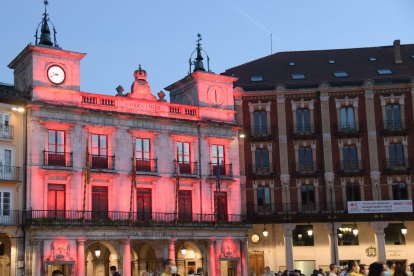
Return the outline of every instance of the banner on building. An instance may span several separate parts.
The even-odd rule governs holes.
[[[379,201],[347,201],[348,207],[348,213],[388,213],[409,212],[413,212],[413,205],[411,200],[383,200]]]

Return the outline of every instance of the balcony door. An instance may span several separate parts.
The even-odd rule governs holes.
[[[108,218],[108,187],[102,186],[92,186],[92,218],[95,219],[104,219]]]
[[[343,169],[346,171],[355,171],[359,169],[358,166],[358,158],[357,147],[355,146],[344,146],[342,150],[343,156]]]
[[[213,170],[212,173],[214,175],[218,175],[216,174],[220,173],[220,175],[226,175],[224,148],[224,146],[222,145],[212,145],[212,152],[211,161]],[[220,165],[220,169],[218,172],[219,167]]]
[[[137,219],[140,221],[144,221],[151,220],[152,218],[152,190],[147,188],[138,188],[137,191]]]
[[[45,165],[52,166],[66,166],[65,153],[65,133],[64,131],[56,130],[48,130],[48,144],[47,155],[44,156],[47,158]]]
[[[312,148],[310,147],[300,147],[298,150],[298,160],[299,158],[298,166],[299,172],[312,172],[314,171],[313,160]]]
[[[3,224],[8,224],[12,222],[12,191],[7,189],[1,189],[0,192],[0,223]]]
[[[13,137],[12,129],[10,125],[10,114],[8,113],[4,113],[0,112],[0,137],[3,137],[9,139]]]
[[[192,191],[186,190],[179,190],[178,193],[178,219],[181,221],[192,221]]]
[[[9,181],[15,180],[15,176],[13,173],[14,167],[12,167],[13,161],[13,153],[12,149],[8,149],[6,148],[0,147],[0,180],[11,180]]]
[[[191,167],[190,148],[190,143],[186,142],[177,142],[177,157],[179,173],[182,174],[191,174]]]
[[[136,138],[135,142],[135,146],[136,170],[140,172],[150,172],[152,171],[151,167],[150,152],[150,140],[148,139],[140,138]]]
[[[399,104],[388,104],[385,106],[386,116],[386,128],[389,129],[397,129],[397,130],[401,128],[401,109]]]
[[[107,140],[107,136],[105,135],[96,134],[92,134],[91,138],[92,142],[92,146],[91,150],[92,156],[92,168],[95,169],[108,169],[108,155]]]
[[[65,185],[57,184],[49,184],[48,187],[48,217],[57,218],[64,218],[65,216]]]
[[[355,129],[355,123],[354,108],[351,106],[344,106],[340,108],[340,130],[345,131],[354,131]]]
[[[216,217],[217,221],[228,221],[227,201],[227,193],[225,192],[215,192],[214,199],[215,199],[216,213]]]
[[[310,110],[307,108],[301,108],[296,110],[296,132],[294,133],[301,134],[311,133],[311,129]]]

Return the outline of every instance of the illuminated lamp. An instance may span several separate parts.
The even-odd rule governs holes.
[[[341,240],[343,238],[343,234],[342,233],[338,233],[338,236]]]
[[[313,234],[313,231],[314,230],[311,229],[307,230],[307,233],[310,238]]]
[[[187,250],[184,244],[183,245],[181,249],[181,253],[184,257],[186,255],[187,251]]]
[[[22,107],[12,107],[12,110],[15,111],[22,113],[26,110]]]
[[[357,228],[354,228],[352,231],[353,235],[356,236],[358,235],[359,231]]]
[[[96,257],[99,258],[101,254],[101,250],[98,243],[97,246],[94,252]]]
[[[239,136],[239,138],[243,139],[247,136],[243,133],[240,133]]]
[[[265,226],[262,233],[264,237],[268,237],[269,232],[268,231],[266,228]]]
[[[401,229],[401,233],[404,235],[406,235],[408,231],[409,230],[405,227],[404,223]]]
[[[302,238],[302,234],[298,234],[298,239],[301,240]]]

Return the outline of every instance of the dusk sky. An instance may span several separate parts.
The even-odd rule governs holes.
[[[414,43],[414,0],[326,0],[322,1],[302,0],[218,0],[200,1],[180,0],[176,1],[164,0],[139,1],[135,0],[114,1],[82,0],[59,1],[50,0],[48,10],[50,17],[58,32],[57,38],[61,47],[66,50],[87,53],[81,64],[81,91],[115,95],[115,89],[120,83],[128,93],[133,80],[133,72],[140,63],[147,72],[153,94],[185,76],[188,71],[188,60],[195,46],[197,32],[203,34],[202,46],[211,58],[210,68],[216,73],[220,73],[227,69],[270,54],[270,33],[273,37],[273,52],[322,49],[349,48],[392,45],[393,40],[400,39],[402,44]],[[12,71],[6,66],[29,43],[34,43],[34,34],[43,14],[43,0],[3,0],[1,4],[0,82],[13,83]]]

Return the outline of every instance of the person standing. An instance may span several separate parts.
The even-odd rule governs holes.
[[[330,264],[329,268],[330,270],[328,274],[328,276],[337,276],[337,268],[336,264]]]
[[[173,263],[171,259],[168,259],[163,262],[164,267],[164,271],[162,272],[161,276],[175,275],[177,272],[177,266]]]
[[[352,261],[348,261],[348,265],[347,276],[363,276],[363,275],[359,273],[359,267],[358,263],[354,260],[350,260]]]
[[[119,272],[117,272],[117,267],[115,266],[111,266],[110,269],[111,274],[112,272],[112,276],[121,276]]]

